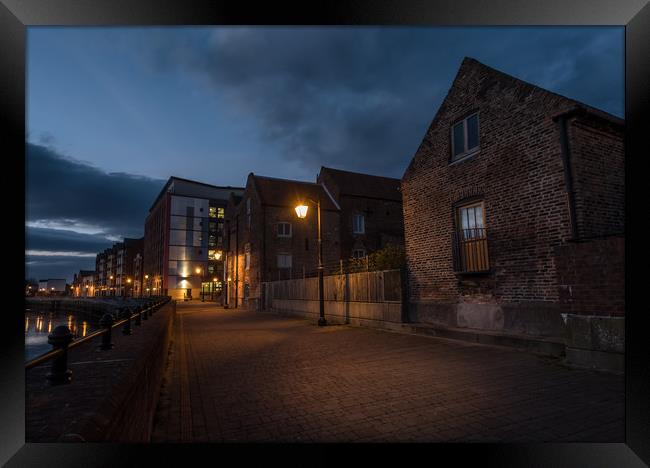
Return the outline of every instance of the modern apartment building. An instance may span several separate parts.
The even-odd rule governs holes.
[[[241,195],[245,189],[239,187],[217,186],[171,176],[153,203],[145,222],[142,288],[145,294],[163,294],[179,300],[190,299],[199,299],[221,301],[224,281],[225,237],[224,230],[225,207],[231,194]]]

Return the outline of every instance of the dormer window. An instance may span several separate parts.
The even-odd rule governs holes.
[[[451,130],[452,162],[462,159],[473,154],[479,150],[479,117],[478,113],[474,113],[453,125]]]

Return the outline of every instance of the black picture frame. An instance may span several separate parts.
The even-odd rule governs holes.
[[[650,98],[650,6],[646,0],[574,0],[569,2],[558,0],[496,0],[488,3],[469,0],[402,1],[356,0],[345,2],[304,2],[291,6],[268,2],[253,5],[243,2],[145,0],[136,2],[120,0],[0,0],[0,140],[4,155],[3,186],[7,208],[15,210],[7,219],[20,218],[21,203],[14,201],[17,190],[10,181],[25,180],[25,126],[26,28],[30,26],[171,25],[274,25],[459,25],[625,25],[626,63],[625,121],[626,126],[626,443],[598,444],[478,444],[383,446],[362,447],[358,454],[385,459],[388,448],[396,461],[403,463],[412,457],[413,463],[430,463],[450,454],[456,466],[468,463],[491,466],[563,466],[589,467],[642,466],[650,463],[650,379],[647,331],[647,305],[640,303],[643,277],[630,275],[635,262],[647,266],[642,243],[632,244],[631,232],[647,220],[643,204],[636,203],[632,217],[632,188],[643,186],[643,164],[650,153],[647,127]],[[12,272],[20,269],[8,267],[5,279],[9,307],[5,308],[1,380],[0,461],[8,466],[135,466],[168,460],[172,453],[190,463],[198,455],[207,455],[211,465],[226,461],[226,455],[236,455],[241,463],[253,455],[269,463],[273,454],[284,463],[338,463],[347,458],[338,447],[323,446],[259,446],[251,452],[249,446],[185,445],[50,444],[25,444],[23,315],[19,309],[23,304],[23,278]],[[4,243],[24,266],[24,230],[18,223],[8,222],[6,230],[13,236]],[[320,452],[314,457],[313,448]],[[346,451],[357,449],[347,446]]]

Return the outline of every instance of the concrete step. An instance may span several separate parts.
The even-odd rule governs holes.
[[[565,356],[565,345],[563,339],[556,337],[545,337],[485,330],[479,330],[475,329],[446,327],[441,325],[437,325],[420,323],[409,323],[407,324],[400,324],[400,327],[391,327],[394,331],[398,331],[420,335],[432,336],[449,339],[466,341],[480,344],[511,347],[541,354],[556,356]]]

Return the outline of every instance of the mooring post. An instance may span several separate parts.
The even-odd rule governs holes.
[[[125,306],[122,310],[121,318],[126,319],[126,321],[124,324],[122,332],[125,335],[130,335],[132,334],[131,325],[131,315],[132,313],[130,308]]]
[[[112,326],[114,322],[113,316],[109,313],[104,314],[99,323],[100,327],[105,328],[105,332],[102,336],[102,343],[100,347],[101,350],[108,350],[112,349],[114,345],[111,341]]]
[[[47,377],[51,385],[66,384],[70,383],[72,378],[72,371],[67,368],[67,350],[69,345],[73,338],[73,336],[69,328],[65,325],[57,326],[52,333],[48,335],[48,343],[52,345],[54,349],[62,349],[62,353],[53,360],[51,370]]]
[[[136,314],[135,323],[136,326],[141,326],[142,322],[141,323],[142,310],[142,306],[137,306],[135,310]]]

